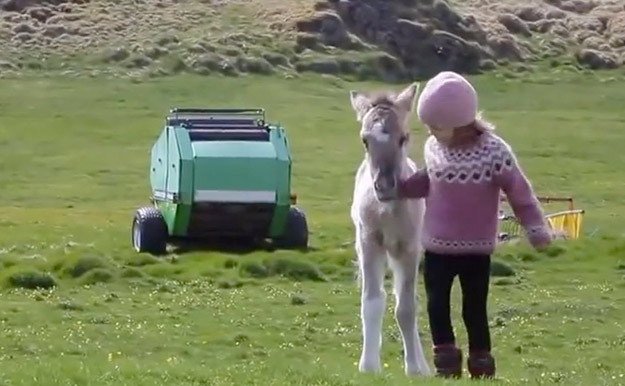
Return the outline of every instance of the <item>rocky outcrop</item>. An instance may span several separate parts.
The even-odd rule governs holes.
[[[296,24],[297,29],[316,44],[299,47],[324,52],[327,45],[350,51],[379,50],[397,60],[402,66],[396,66],[400,78],[414,78],[427,77],[443,70],[452,70],[467,74],[493,69],[495,63],[518,62],[529,62],[555,56],[571,56],[579,65],[597,69],[614,68],[623,64],[619,59],[625,55],[625,0],[550,0],[515,3],[490,0],[465,0],[461,9],[456,9],[444,0],[329,0],[317,3],[318,14]]]
[[[25,10],[31,7],[37,7],[43,5],[57,5],[65,3],[85,3],[89,0],[0,0],[0,9],[6,11],[11,11],[20,12]]]
[[[342,0],[327,2],[325,6],[319,6],[323,11],[309,20],[300,21],[297,25],[298,31],[320,36],[319,40],[325,44],[340,48],[357,50],[363,47],[374,47],[397,59],[402,66],[394,66],[402,73],[396,74],[397,78],[415,78],[428,77],[442,70],[450,70],[470,74],[477,73],[497,58],[497,53],[502,51],[521,52],[515,46],[514,40],[510,37],[507,44],[514,47],[502,47],[501,41],[491,41],[474,17],[461,15],[444,0],[425,1],[373,0]],[[521,57],[507,52],[506,57]],[[365,42],[360,44],[354,42]]]

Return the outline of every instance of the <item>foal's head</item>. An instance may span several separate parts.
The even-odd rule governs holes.
[[[406,155],[405,149],[409,138],[408,119],[412,111],[419,88],[418,84],[414,83],[399,93],[386,92],[368,93],[354,91],[350,92],[351,103],[356,113],[357,119],[361,124],[360,136],[365,148],[372,175],[376,197],[381,201],[387,201],[393,199],[397,181],[400,176],[402,162]]]

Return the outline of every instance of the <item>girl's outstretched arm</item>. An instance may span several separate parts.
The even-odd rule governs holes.
[[[513,152],[508,145],[502,142],[501,163],[495,165],[495,175],[499,185],[506,195],[515,215],[519,220],[524,229],[531,244],[536,248],[541,248],[546,246],[551,242],[552,238],[551,232],[545,218],[540,204],[528,179],[519,164]],[[497,170],[497,165],[501,166],[498,173]]]

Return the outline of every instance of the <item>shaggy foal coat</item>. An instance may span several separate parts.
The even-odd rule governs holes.
[[[421,237],[422,221],[425,207],[423,199],[395,200],[397,181],[413,174],[417,169],[416,164],[408,158],[406,149],[409,137],[408,118],[413,109],[418,90],[418,84],[412,84],[397,95],[390,93],[371,95],[354,91],[350,93],[351,103],[361,124],[360,136],[366,150],[365,157],[356,173],[351,215],[355,230],[355,249],[357,254],[361,289],[361,316],[363,343],[359,366],[360,372],[380,372],[382,368],[380,358],[382,322],[386,306],[386,292],[384,288],[384,277],[387,261],[393,273],[393,291],[396,299],[395,318],[403,340],[405,374],[430,375],[430,370],[426,361],[419,335],[416,315],[418,298],[416,292],[419,261],[421,254]]]

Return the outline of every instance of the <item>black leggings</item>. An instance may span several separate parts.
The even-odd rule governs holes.
[[[451,322],[450,307],[450,295],[455,275],[459,276],[462,292],[462,315],[467,331],[470,351],[491,350],[491,344],[487,313],[487,300],[489,287],[490,269],[490,255],[465,255],[459,256],[438,254],[426,251],[424,265],[424,279],[427,296],[427,307],[430,327],[434,345],[455,344],[455,338]]]

